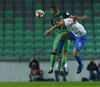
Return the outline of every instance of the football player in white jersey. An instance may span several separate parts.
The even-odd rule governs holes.
[[[59,40],[59,45],[58,43],[59,46],[57,51],[55,52],[51,52],[51,54],[56,54],[60,55],[62,52],[62,48],[64,43],[64,39],[75,40],[76,41],[75,44],[73,51],[73,55],[76,59],[79,65],[78,67],[77,74],[79,74],[82,70],[83,66],[82,62],[81,57],[79,54],[79,52],[85,43],[87,39],[86,31],[82,25],[77,22],[77,20],[83,20],[87,18],[87,16],[79,17],[75,16],[72,20],[72,18],[68,18],[64,19],[60,18],[55,19],[54,24],[55,22],[56,26],[60,27],[58,26],[62,27],[65,26],[69,29],[72,30],[67,32],[66,32],[60,35]],[[61,70],[62,72],[64,71],[62,70]]]

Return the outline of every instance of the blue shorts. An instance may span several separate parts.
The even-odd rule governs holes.
[[[78,50],[82,50],[81,49],[85,43],[87,39],[87,35],[86,34],[82,36],[78,37],[77,37],[70,31],[67,32],[70,39],[71,40],[75,40],[76,41],[75,44],[74,48]]]

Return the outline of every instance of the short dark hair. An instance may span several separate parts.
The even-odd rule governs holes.
[[[51,5],[50,8],[51,9],[56,12],[59,10],[57,6],[55,5]]]

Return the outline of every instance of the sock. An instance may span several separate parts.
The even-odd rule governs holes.
[[[78,57],[77,55],[76,59],[80,67],[82,67],[83,64],[82,63],[81,57],[78,53]]]
[[[50,68],[53,68],[56,60],[56,56],[52,55],[51,58],[50,64]]]
[[[58,47],[58,52],[61,53],[62,52],[62,48],[64,44],[64,40],[59,40]]]
[[[64,70],[65,62],[66,64],[67,58],[65,57],[63,57],[61,61],[61,70]]]

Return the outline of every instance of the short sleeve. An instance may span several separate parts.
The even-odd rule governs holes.
[[[70,14],[67,12],[62,12],[63,18],[69,18]]]

